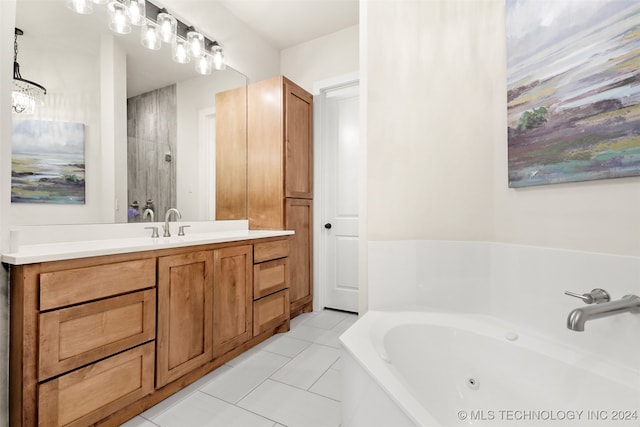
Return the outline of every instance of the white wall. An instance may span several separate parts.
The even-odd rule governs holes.
[[[23,78],[42,83],[47,89],[44,106],[31,115],[26,116],[16,115],[15,120],[38,120],[83,123],[85,127],[85,204],[81,205],[18,203],[11,203],[10,216],[13,224],[69,223],[71,218],[77,223],[102,222],[101,214],[103,209],[100,187],[103,179],[101,153],[100,78],[101,73],[100,60],[100,45],[95,46],[94,53],[87,53],[63,51],[51,51],[41,48],[34,39],[25,35],[19,39],[20,52],[19,57]]]
[[[339,76],[359,72],[359,27],[356,25],[316,39],[280,51],[280,68],[281,74],[287,77],[313,94],[314,83]]]
[[[491,241],[624,255],[640,255],[640,177],[515,189],[507,188],[506,56],[504,2],[495,0],[450,0],[421,2],[361,1],[361,23],[364,27],[361,78],[366,104],[366,154],[367,219],[366,242],[409,239]],[[365,312],[367,303],[364,299],[359,310]],[[360,285],[364,295],[367,291],[366,282]]]
[[[369,240],[416,239],[490,240],[582,250],[640,255],[640,178],[631,178],[539,187],[517,190],[507,188],[506,63],[504,2],[492,0],[462,1],[464,0],[420,2],[368,2],[368,41],[366,71],[368,78],[368,190]]]

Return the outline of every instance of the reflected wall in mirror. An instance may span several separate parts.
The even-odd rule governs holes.
[[[138,26],[128,35],[116,35],[109,30],[106,7],[95,5],[93,15],[80,15],[67,9],[64,0],[19,0],[16,9],[16,25],[26,33],[20,39],[20,63],[24,78],[37,81],[48,88],[44,106],[28,117],[13,116],[14,120],[29,119],[64,121],[85,123],[86,204],[73,206],[61,205],[11,204],[11,223],[17,225],[100,223],[138,221],[148,200],[153,202],[156,220],[162,220],[167,207],[179,207],[183,220],[246,219],[246,77],[229,67],[206,76],[197,75],[194,63],[179,64],[172,61],[171,46],[165,43],[158,52],[142,47]],[[217,197],[224,199],[227,207],[229,197],[235,201],[233,212],[216,212],[216,179],[226,183]],[[158,111],[158,95],[168,91],[174,95],[163,101],[163,114]],[[143,99],[149,100],[149,105],[140,104]],[[154,127],[162,132],[149,131]]]

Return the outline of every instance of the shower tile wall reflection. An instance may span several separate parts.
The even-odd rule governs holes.
[[[127,101],[127,126],[128,188],[127,192],[128,222],[141,222],[147,200],[152,200],[156,220],[171,207],[176,207],[176,163],[175,159],[177,142],[177,111],[176,84],[131,97]]]

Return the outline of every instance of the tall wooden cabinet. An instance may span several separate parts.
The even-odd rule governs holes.
[[[277,77],[248,85],[248,189],[248,216],[250,229],[291,229],[296,233],[291,243],[290,267],[290,308],[292,316],[312,309],[313,285],[312,219],[313,201],[313,100],[312,95],[285,77]]]

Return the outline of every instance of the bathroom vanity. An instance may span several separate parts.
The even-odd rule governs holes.
[[[76,252],[82,244],[44,245],[34,251],[25,250],[3,255],[3,262],[11,264],[10,422],[12,426],[66,426],[117,425],[150,407],[272,335],[289,330],[289,253],[290,231],[245,231],[235,235],[210,233],[211,238],[183,239],[128,239],[144,242],[132,248],[93,244],[85,253],[93,256],[78,257]]]

